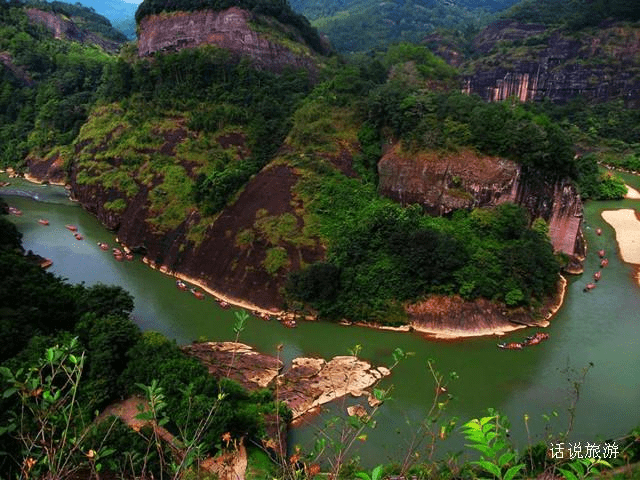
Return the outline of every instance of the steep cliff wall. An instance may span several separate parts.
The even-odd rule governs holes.
[[[169,14],[149,15],[140,21],[138,49],[140,56],[147,56],[159,51],[175,51],[207,44],[223,48],[236,56],[249,58],[256,67],[278,72],[287,67],[304,68],[315,73],[317,69],[316,61],[310,50],[302,44],[284,40],[280,41],[272,35],[257,32],[250,24],[253,19],[251,13],[235,7],[219,12],[207,10],[195,12],[177,12]]]
[[[31,22],[43,25],[51,32],[56,39],[63,39],[75,41],[82,43],[89,43],[97,45],[107,51],[114,52],[118,50],[120,43],[110,40],[105,39],[91,32],[79,28],[73,21],[65,19],[55,13],[47,12],[33,8],[25,9],[25,11]]]
[[[604,101],[622,97],[629,106],[640,107],[640,29],[628,26],[614,25],[591,32],[583,32],[570,35],[561,31],[551,31],[540,25],[527,25],[505,20],[491,25],[477,37],[474,44],[475,50],[483,55],[480,59],[466,64],[465,69],[473,72],[465,76],[463,83],[463,92],[477,94],[488,101],[497,101],[516,96],[522,101],[547,99],[561,103],[579,95],[591,100]]]
[[[584,252],[581,233],[582,203],[574,187],[567,181],[550,182],[533,175],[522,176],[520,167],[511,161],[500,158],[479,156],[473,152],[465,151],[456,154],[420,153],[411,155],[404,153],[396,146],[384,155],[378,164],[380,193],[404,204],[419,203],[431,214],[447,214],[457,209],[493,206],[506,201],[517,203],[525,207],[533,218],[543,218],[548,224],[554,250],[581,257]]]
[[[519,170],[517,165],[511,161],[494,157],[481,157],[469,151],[453,154],[442,155],[434,152],[410,154],[403,153],[397,145],[385,154],[378,163],[379,180],[379,190],[382,195],[392,198],[404,204],[417,203],[423,205],[429,213],[437,215],[447,214],[456,209],[493,205],[498,204],[502,196],[510,196],[515,185]]]
[[[78,184],[76,168],[71,171],[72,194],[88,211],[96,215],[103,224],[116,232],[119,241],[136,251],[144,254],[151,264],[196,279],[212,289],[229,298],[251,303],[265,309],[278,310],[282,308],[281,291],[286,279],[287,268],[270,274],[263,266],[270,246],[258,236],[250,243],[238,242],[239,235],[253,227],[260,215],[278,216],[287,213],[296,217],[296,201],[291,190],[297,181],[297,176],[290,168],[283,166],[266,167],[248,183],[236,201],[228,207],[207,226],[201,242],[196,244],[189,238],[189,231],[200,222],[200,214],[194,210],[186,214],[184,219],[177,228],[162,234],[155,232],[150,220],[154,219],[149,210],[149,188],[141,183],[135,197],[129,200],[126,209],[120,213],[115,213],[105,208],[105,204],[122,197],[122,193],[115,189],[108,189],[98,185]],[[285,244],[282,248],[286,251],[292,269],[300,269],[302,263],[310,264],[323,257],[321,246]]]

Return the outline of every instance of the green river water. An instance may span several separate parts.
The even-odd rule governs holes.
[[[512,426],[511,435],[521,448],[528,442],[522,415],[529,414],[531,434],[534,440],[541,440],[546,423],[541,416],[556,411],[560,414],[551,422],[555,432],[566,429],[572,379],[576,379],[576,372],[593,363],[581,389],[571,439],[585,443],[619,437],[640,423],[640,290],[633,278],[633,267],[620,261],[614,232],[599,215],[603,209],[640,208],[640,201],[625,201],[589,203],[585,206],[585,233],[589,246],[584,276],[570,278],[565,304],[547,329],[551,338],[540,345],[520,351],[506,351],[496,348],[497,338],[479,338],[456,341],[430,341],[414,334],[383,331],[318,322],[302,322],[296,329],[287,329],[275,322],[266,322],[252,317],[239,340],[275,356],[277,344],[282,344],[285,363],[298,356],[321,356],[326,358],[345,354],[357,344],[362,345],[361,356],[377,364],[390,365],[392,351],[397,347],[414,354],[396,368],[384,385],[393,385],[392,399],[380,409],[376,428],[368,433],[367,442],[357,444],[357,453],[368,466],[389,461],[404,453],[418,422],[424,417],[433,399],[434,385],[426,365],[429,358],[435,359],[438,370],[444,373],[455,371],[459,377],[448,389],[456,398],[447,406],[447,414],[466,420],[483,415],[490,406],[509,416]],[[0,190],[6,201],[24,212],[20,217],[10,216],[23,234],[24,247],[54,261],[50,271],[73,282],[117,284],[131,292],[135,299],[134,321],[143,329],[157,330],[181,344],[204,337],[211,340],[233,340],[233,310],[221,310],[211,298],[201,301],[175,288],[175,280],[147,267],[138,258],[133,262],[118,262],[97,247],[98,240],[114,244],[114,235],[106,230],[77,204],[69,201],[61,187],[35,185],[19,179],[10,179],[11,185]],[[318,428],[334,413],[330,411],[291,431],[290,442],[309,448]],[[581,291],[599,265],[596,250],[606,249],[610,261],[597,288],[588,294]],[[463,437],[457,432],[439,448],[439,455],[463,447]],[[64,228],[65,224],[77,224],[85,239],[79,242]],[[520,331],[507,336],[507,340],[520,341],[531,332]],[[640,187],[640,178],[627,175],[624,179],[636,188]],[[37,223],[38,218],[48,218],[50,226],[42,226]],[[603,229],[602,237],[594,234],[597,226]]]

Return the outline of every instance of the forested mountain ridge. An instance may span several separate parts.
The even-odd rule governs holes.
[[[43,11],[22,3],[3,0],[0,4],[0,58],[2,62],[0,75],[0,160],[5,164],[25,159],[29,153],[35,153],[70,143],[77,134],[95,100],[104,65],[115,58],[99,44],[113,50],[124,39],[122,35],[110,28],[108,21],[102,17],[96,18],[96,14],[81,7],[68,5],[64,10],[60,3],[42,4]],[[78,27],[66,14],[67,10],[78,15],[86,13],[91,22],[84,21],[86,27],[97,26],[96,33]],[[105,30],[110,38],[103,38]],[[112,38],[121,38],[119,43]]]
[[[489,23],[495,13],[513,5],[517,0],[478,1],[474,0],[454,1],[433,0],[389,1],[355,0],[343,1],[292,0],[291,4],[295,11],[305,15],[322,34],[326,35],[336,50],[342,53],[357,52],[365,52],[377,49],[385,49],[388,45],[402,41],[418,42],[427,35],[439,29],[450,29],[460,31],[468,35]]]
[[[325,56],[319,70],[282,68],[276,73],[213,45],[182,49],[178,46],[142,58],[129,46],[117,58],[108,56],[100,63],[89,93],[90,113],[72,126],[45,122],[57,113],[55,102],[49,110],[36,103],[38,116],[21,147],[28,151],[31,171],[46,179],[51,165],[66,173],[74,195],[127,245],[145,254],[150,265],[196,277],[220,293],[271,309],[309,310],[325,318],[406,323],[410,317],[406,306],[434,295],[456,295],[470,302],[483,298],[495,303],[497,310],[530,317],[554,293],[559,269],[548,234],[554,222],[553,209],[537,209],[535,198],[557,198],[575,218],[576,190],[566,183],[571,180],[590,185],[590,196],[602,196],[596,162],[577,162],[568,133],[545,114],[505,103],[488,104],[475,97],[459,93],[460,73],[420,45],[402,44],[391,47],[383,54],[349,63]],[[452,218],[432,218],[423,214],[434,207],[428,198],[410,200],[423,206],[399,205],[379,194],[403,201],[395,195],[408,187],[389,188],[389,161],[402,166],[402,158],[439,158],[444,168],[431,171],[442,201],[435,207]],[[490,177],[479,182],[446,166],[452,156],[478,166],[488,158],[510,175],[513,189],[529,192],[526,208],[496,201]],[[148,19],[169,20],[203,12],[167,12],[141,14],[141,26]],[[576,254],[579,223],[556,249]],[[541,178],[545,188],[530,185],[533,178]],[[279,39],[293,49],[295,37]],[[403,176],[415,185],[423,180]]]

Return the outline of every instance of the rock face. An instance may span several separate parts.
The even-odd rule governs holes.
[[[486,56],[468,67],[475,72],[466,76],[463,83],[463,92],[477,94],[487,101],[497,101],[516,96],[522,101],[548,99],[557,103],[563,103],[579,95],[589,100],[604,101],[618,98],[623,99],[628,106],[640,107],[640,29],[613,24],[599,30],[594,34],[581,33],[571,37],[559,31],[551,31],[540,25],[523,24],[510,20],[502,20],[491,25],[476,38],[474,44],[475,49]]]
[[[65,162],[62,156],[56,153],[52,153],[46,158],[41,158],[34,156],[31,154],[26,158],[25,162],[31,177],[37,181],[46,181],[52,183],[60,184],[64,183],[66,177],[66,173],[64,169]]]
[[[389,370],[383,367],[372,367],[369,363],[352,356],[338,356],[328,361],[315,358],[300,358],[294,359],[291,367],[285,374],[278,377],[279,396],[289,407],[292,411],[294,420],[321,405],[349,394],[358,397],[365,394],[365,390],[373,385],[382,378],[390,374]]]
[[[496,205],[506,196],[510,196],[519,173],[519,168],[514,162],[500,158],[479,156],[469,151],[464,151],[459,154],[442,155],[436,152],[405,154],[396,146],[385,154],[378,163],[379,183],[379,192],[383,195],[394,199],[405,205],[415,203],[421,204],[428,213],[435,215],[447,214],[457,209]]]
[[[77,184],[77,167],[73,164],[70,176],[73,197],[79,201],[87,211],[94,214],[106,227],[115,231],[120,241],[133,250],[146,255],[149,263],[171,272],[177,272],[195,279],[232,300],[245,301],[262,308],[279,311],[282,305],[282,297],[280,291],[286,280],[286,272],[277,272],[274,276],[261,267],[264,262],[268,245],[263,242],[256,241],[251,248],[244,248],[235,241],[238,234],[254,224],[259,210],[266,210],[269,215],[276,216],[288,213],[295,215],[296,202],[291,191],[297,181],[297,175],[289,168],[281,165],[267,167],[250,180],[236,201],[222,212],[211,225],[206,226],[202,242],[196,246],[188,238],[189,229],[201,219],[196,211],[187,212],[183,221],[177,228],[165,233],[156,233],[148,220],[154,216],[149,213],[148,203],[149,187],[143,184],[138,184],[139,190],[134,197],[128,200],[126,210],[120,213],[108,210],[104,205],[124,196],[116,188],[107,188],[94,184]],[[299,269],[302,262],[309,264],[319,260],[324,254],[320,246],[298,246],[286,244],[285,248],[290,259],[292,269]]]
[[[315,73],[318,69],[309,49],[299,44],[296,53],[283,44],[268,38],[266,34],[258,33],[249,26],[253,16],[248,12],[233,6],[226,10],[217,12],[209,10],[194,12],[178,12],[170,14],[152,15],[143,18],[140,23],[138,49],[140,56],[147,56],[157,52],[176,51],[186,48],[191,48],[203,45],[213,45],[224,49],[237,57],[249,57],[255,67],[280,73],[286,67],[302,68]]]
[[[354,356],[337,356],[328,361],[318,358],[295,358],[290,368],[283,374],[277,375],[284,364],[274,357],[256,352],[253,348],[244,344],[231,342],[207,342],[193,344],[183,347],[183,351],[199,360],[208,368],[210,373],[217,377],[227,377],[237,381],[250,390],[272,386],[276,378],[279,399],[285,402],[292,411],[294,420],[324,404],[347,395],[351,395],[356,397],[367,394],[366,389],[377,383],[380,379],[390,374],[389,370],[383,367],[376,367]]]
[[[198,359],[209,371],[215,377],[227,377],[238,382],[244,387],[250,390],[267,387],[279,373],[283,366],[281,361],[271,356],[259,353],[249,346],[241,343],[233,342],[205,342],[187,345],[181,348],[185,353]]]
[[[503,202],[518,203],[527,209],[532,219],[543,218],[548,224],[554,250],[581,257],[584,253],[581,230],[582,214],[582,202],[574,187],[567,181],[550,182],[531,175],[524,178],[518,165],[511,161],[494,157],[486,157],[467,151],[456,154],[420,153],[409,156],[395,147],[386,153],[378,163],[380,193],[404,204],[419,203],[430,213],[438,215],[447,214],[457,209],[493,206]]]
[[[64,19],[53,13],[40,10],[33,8],[28,8],[25,11],[31,22],[44,25],[53,35],[57,39],[64,39],[76,41],[82,43],[89,43],[97,45],[110,52],[116,52],[120,45],[120,43],[102,38],[95,34],[79,28],[74,22]]]

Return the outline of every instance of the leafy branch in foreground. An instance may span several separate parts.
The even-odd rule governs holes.
[[[79,350],[77,338],[73,338],[68,343],[47,348],[44,355],[35,366],[27,370],[20,368],[14,374],[8,367],[0,367],[0,374],[2,398],[18,397],[15,407],[6,413],[5,421],[0,426],[0,436],[9,435],[17,439],[21,449],[14,457],[24,478],[67,478],[88,461],[93,474],[102,470],[102,459],[114,454],[114,450],[91,445],[90,434],[95,428],[94,424],[85,421],[77,396],[79,383],[82,375],[85,357]]]
[[[512,480],[525,467],[524,463],[513,464],[517,457],[517,452],[511,448],[506,439],[506,433],[508,429],[507,420],[494,411],[490,411],[490,416],[474,419],[464,424],[462,428],[465,438],[472,443],[465,445],[481,452],[481,459],[472,463],[499,480]]]

